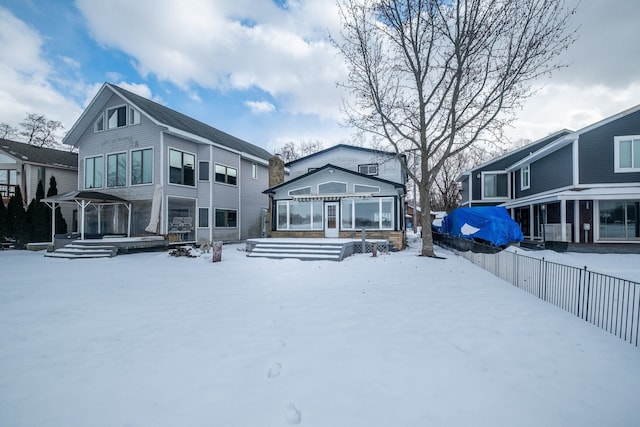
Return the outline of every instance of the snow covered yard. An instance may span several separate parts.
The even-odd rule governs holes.
[[[357,254],[341,262],[247,259],[240,245],[225,246],[222,263],[210,263],[211,253],[195,259],[169,257],[168,253],[142,253],[95,260],[45,259],[40,252],[0,251],[0,426],[332,426],[639,426],[640,349],[514,287],[442,249],[443,260],[417,257],[417,248],[378,257]]]

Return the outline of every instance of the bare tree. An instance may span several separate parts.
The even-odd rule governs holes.
[[[343,86],[353,94],[352,102],[345,101],[345,108],[349,116],[348,124],[383,137],[398,155],[415,150],[422,159],[419,170],[415,171],[403,164],[409,176],[418,186],[423,228],[422,256],[434,256],[433,243],[430,227],[430,191],[447,159],[480,140],[500,138],[503,126],[513,120],[514,111],[531,92],[531,86],[534,80],[560,67],[559,56],[575,40],[575,32],[568,29],[574,9],[568,8],[563,0],[338,0],[339,12],[343,26],[339,37],[332,40],[345,59],[349,74]]]
[[[4,123],[0,123],[0,138],[5,139],[12,139],[16,137],[17,135],[17,130],[15,127],[3,122]]]
[[[58,134],[64,128],[61,121],[49,120],[43,115],[33,113],[29,113],[25,119],[19,124],[22,130],[18,133],[25,139],[23,140],[29,144],[41,147],[51,147],[56,145],[59,139]]]
[[[286,143],[279,149],[273,153],[280,156],[285,163],[298,159],[322,150],[323,148],[323,142],[315,140],[317,141],[302,141],[297,144],[291,141]]]

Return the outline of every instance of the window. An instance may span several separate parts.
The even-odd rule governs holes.
[[[304,202],[294,201],[277,201],[277,230],[323,230],[323,201]]]
[[[140,113],[136,109],[129,107],[129,124],[132,125],[139,124],[140,122]]]
[[[169,183],[190,186],[195,186],[195,155],[173,149],[169,149]]]
[[[307,195],[311,194],[311,187],[304,187],[302,188],[291,190],[287,193],[292,196],[295,195]]]
[[[505,173],[485,173],[483,172],[482,176],[483,184],[482,188],[483,192],[482,197],[483,199],[488,198],[508,198],[508,175]]]
[[[394,199],[388,198],[360,199],[343,199],[341,203],[342,217],[342,227],[345,229],[383,229],[388,230],[394,228]]]
[[[253,163],[252,165],[251,174],[252,172],[252,177],[253,179],[257,179],[258,171],[257,164]]]
[[[599,240],[640,240],[640,200],[601,200],[599,203]]]
[[[100,117],[97,119],[94,125],[94,130],[95,132],[99,132],[104,130],[104,115],[105,114],[101,113]]]
[[[126,106],[121,106],[115,108],[107,109],[107,128],[112,129],[127,126],[127,114]]]
[[[342,182],[329,182],[323,183],[318,185],[318,194],[328,194],[347,193],[347,184]]]
[[[198,213],[198,227],[205,228],[209,227],[209,209],[207,208],[199,208]]]
[[[131,152],[131,185],[148,184],[152,183],[153,159],[153,152],[151,148],[140,150],[135,150]]]
[[[364,185],[359,184],[355,184],[354,187],[354,192],[357,193],[377,193],[381,192],[379,187]]]
[[[209,169],[210,163],[207,161],[200,161],[199,164],[199,178],[197,178],[201,181],[209,181]]]
[[[521,186],[521,190],[525,190],[530,188],[530,165],[526,165],[520,170]]]
[[[364,164],[358,166],[358,172],[362,174],[369,175],[378,175],[378,164]]]
[[[15,189],[17,186],[17,170],[0,170],[0,196],[7,198],[11,197],[15,195]]]
[[[614,142],[615,172],[640,172],[640,135],[636,135],[634,136],[629,136],[615,137]]]
[[[215,227],[220,228],[233,228],[237,227],[237,211],[235,210],[219,209],[215,209]]]
[[[85,159],[85,189],[97,188],[101,188],[103,185],[103,156],[97,157],[91,157]]]
[[[233,185],[237,185],[237,171],[235,168],[224,166],[219,164],[215,164],[215,182],[228,184]]]
[[[126,157],[127,157],[126,153],[119,153],[107,155],[107,187],[120,187],[126,185]]]

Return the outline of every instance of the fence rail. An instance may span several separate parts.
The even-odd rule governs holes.
[[[497,252],[487,249],[476,252],[469,250],[461,250],[441,240],[438,244],[451,250],[470,261],[513,285],[565,310],[588,322],[605,330],[638,347],[640,334],[640,283],[587,270],[587,267],[579,268],[556,263],[507,251]]]

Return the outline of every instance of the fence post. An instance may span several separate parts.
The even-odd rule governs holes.
[[[585,303],[584,305],[585,309],[584,316],[584,320],[588,321],[589,307],[589,296],[590,292],[591,274],[588,270],[587,272],[587,266],[584,267],[586,284],[585,299]]]
[[[362,228],[361,232],[362,236],[362,244],[361,253],[363,253],[363,254],[367,252],[366,247],[366,232],[365,228]]]

